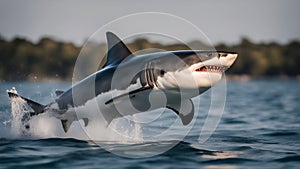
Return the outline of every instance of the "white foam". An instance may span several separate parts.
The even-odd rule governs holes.
[[[12,133],[16,136],[21,137],[25,135],[34,138],[74,138],[84,140],[105,141],[120,142],[124,143],[129,142],[139,142],[143,140],[142,130],[139,124],[128,120],[124,118],[120,118],[113,120],[109,127],[101,114],[98,110],[98,102],[103,101],[103,97],[98,97],[88,101],[85,105],[69,111],[71,112],[76,110],[76,113],[73,115],[78,115],[79,120],[83,117],[88,117],[89,121],[88,126],[84,126],[83,120],[74,121],[71,126],[67,133],[64,132],[62,126],[61,121],[54,116],[55,113],[50,111],[41,114],[37,116],[33,116],[29,121],[30,129],[26,129],[25,125],[22,121],[23,116],[27,113],[29,113],[25,106],[26,102],[22,98],[18,97],[11,97],[12,113],[12,117],[11,128]],[[137,121],[136,116],[134,116],[136,122]],[[118,95],[118,91],[113,91],[117,93]]]
[[[27,123],[26,122],[22,120],[24,116],[28,113],[29,113],[27,109],[26,108],[26,103],[22,98],[18,97],[13,97],[11,98],[12,114],[12,118],[10,122],[11,122],[11,133],[13,137],[17,137],[21,135],[27,135],[29,134],[26,128]]]

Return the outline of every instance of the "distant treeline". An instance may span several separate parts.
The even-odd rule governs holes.
[[[73,67],[81,49],[82,48],[70,43],[56,41],[50,38],[43,38],[37,43],[33,43],[25,39],[17,38],[13,40],[9,41],[0,38],[0,80],[3,81],[30,80],[44,80],[48,79],[63,80],[71,80],[73,72]],[[239,44],[231,45],[219,44],[214,47],[218,50],[233,51],[238,53],[239,57],[227,74],[238,75],[247,75],[255,77],[270,76],[300,76],[300,44],[297,40],[284,45],[273,42],[274,43],[261,43],[257,44],[253,43],[247,38],[243,38]],[[128,45],[131,51],[136,51],[151,48],[156,48],[164,50],[181,50],[193,48],[194,49],[204,49],[206,48],[204,44],[198,41],[194,41],[186,45],[180,44],[172,44],[166,45],[151,42],[146,39],[137,39]],[[106,52],[106,44],[99,44],[99,51]]]

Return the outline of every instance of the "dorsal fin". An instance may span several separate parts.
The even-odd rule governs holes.
[[[110,65],[117,65],[121,63],[124,59],[132,54],[125,44],[114,34],[112,32],[108,32],[106,33],[107,39],[108,51],[107,56],[107,60],[105,65],[104,66],[104,67]]]

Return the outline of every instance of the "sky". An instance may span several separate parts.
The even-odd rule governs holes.
[[[268,42],[275,41],[281,43],[287,43],[293,40],[300,40],[300,0],[250,0],[246,1],[236,0],[201,0],[181,1],[177,0],[169,1],[156,0],[146,1],[134,0],[120,1],[72,0],[28,0],[24,1],[20,0],[0,0],[0,36],[10,40],[18,36],[37,42],[41,37],[48,36],[52,37],[58,40],[73,42],[80,45],[99,28],[114,20],[127,15],[139,12],[159,12],[171,14],[185,19],[190,22],[203,32],[213,43],[238,43],[242,37],[246,37],[255,42]],[[175,33],[180,32],[186,40],[197,40],[197,36],[191,31],[180,30],[181,26],[175,27],[167,31]],[[144,24],[140,22],[125,27],[134,31],[136,27]],[[164,24],[157,23],[156,28]]]

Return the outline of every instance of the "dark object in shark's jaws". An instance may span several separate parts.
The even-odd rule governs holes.
[[[75,112],[69,109],[81,106],[85,106],[87,102],[95,98],[102,98],[103,103],[99,103],[101,112],[108,124],[114,119],[124,116],[165,107],[175,112],[181,119],[183,125],[187,125],[192,121],[194,114],[194,105],[190,98],[198,96],[220,80],[224,71],[232,65],[237,57],[237,53],[222,51],[192,50],[170,51],[146,54],[134,56],[126,46],[117,36],[110,32],[106,32],[108,47],[107,60],[103,68],[79,82],[66,91],[56,91],[57,98],[52,102],[46,105],[43,105],[19,95],[13,91],[8,91],[9,98],[20,97],[35,111],[29,115],[34,116],[51,110],[56,118],[60,119],[65,132],[67,132],[73,121],[82,119],[87,126],[89,121],[89,116],[78,119]],[[127,102],[134,106],[134,110],[127,109]],[[119,106],[122,105],[124,109],[129,111],[120,112]],[[122,94],[116,95],[114,94],[108,95],[114,91],[117,91]],[[155,102],[155,104],[149,101],[150,95]]]

